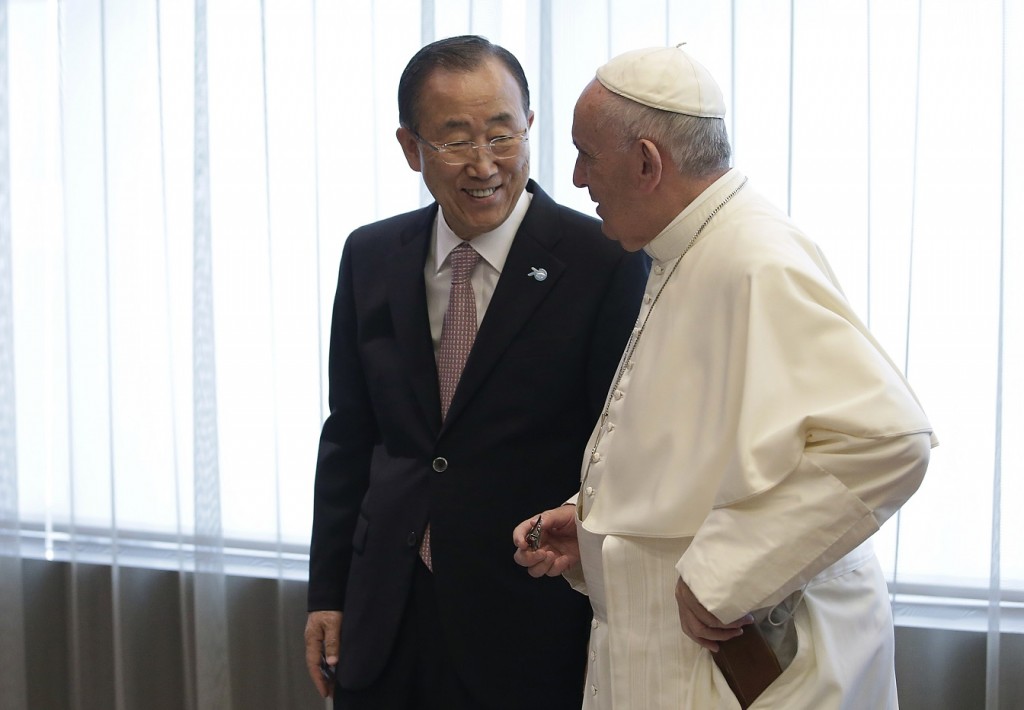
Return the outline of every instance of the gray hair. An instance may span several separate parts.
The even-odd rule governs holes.
[[[699,178],[730,167],[731,148],[724,120],[720,118],[703,118],[652,108],[610,92],[600,120],[618,134],[620,150],[625,150],[637,139],[646,138],[668,152],[681,174]]]

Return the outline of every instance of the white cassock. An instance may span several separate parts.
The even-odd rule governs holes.
[[[632,355],[628,346],[602,418],[590,439],[579,498],[581,565],[565,575],[574,586],[590,596],[595,615],[584,707],[616,710],[652,708],[732,709],[739,707],[709,653],[681,633],[673,590],[680,575],[707,610],[726,623],[758,609],[782,620],[796,634],[795,657],[752,708],[880,710],[897,706],[893,661],[893,625],[885,581],[868,539],[919,487],[934,441],[930,424],[905,379],[851,309],[822,253],[733,169],[713,184],[645,248],[654,260]],[[736,194],[717,212],[690,251],[672,268],[701,224],[739,186]]]

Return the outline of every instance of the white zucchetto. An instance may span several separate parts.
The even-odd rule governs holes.
[[[724,118],[726,111],[724,98],[720,88],[707,69],[678,46],[674,47],[654,47],[630,51],[616,56],[596,71],[597,80],[607,89],[626,98],[654,108],[697,117]]]

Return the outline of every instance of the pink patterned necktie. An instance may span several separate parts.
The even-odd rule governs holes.
[[[468,242],[462,242],[450,253],[451,283],[448,307],[443,321],[438,360],[438,369],[442,420],[446,417],[457,385],[476,336],[477,328],[477,318],[475,298],[469,275],[482,257]],[[430,527],[428,523],[420,548],[420,555],[427,567],[432,570],[430,546]]]
[[[457,385],[476,336],[477,320],[475,298],[470,277],[471,272],[481,257],[468,242],[463,242],[450,253],[451,279],[449,303],[443,322],[439,351],[438,364],[442,419],[446,416]]]

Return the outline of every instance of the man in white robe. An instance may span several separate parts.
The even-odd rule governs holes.
[[[579,152],[573,182],[590,190],[606,234],[631,251],[644,249],[653,261],[642,309],[586,451],[578,499],[542,513],[540,545],[534,550],[526,540],[537,514],[514,529],[515,557],[534,576],[562,574],[590,598],[594,613],[584,708],[731,710],[741,706],[711,656],[752,622],[763,630],[784,671],[753,703],[752,708],[880,709],[897,707],[893,657],[893,625],[886,585],[869,538],[919,488],[935,439],[928,421],[905,378],[852,310],[821,251],[781,212],[767,202],[731,163],[721,91],[706,69],[680,48],[654,48],[621,54],[602,67],[577,102],[572,135]]]

